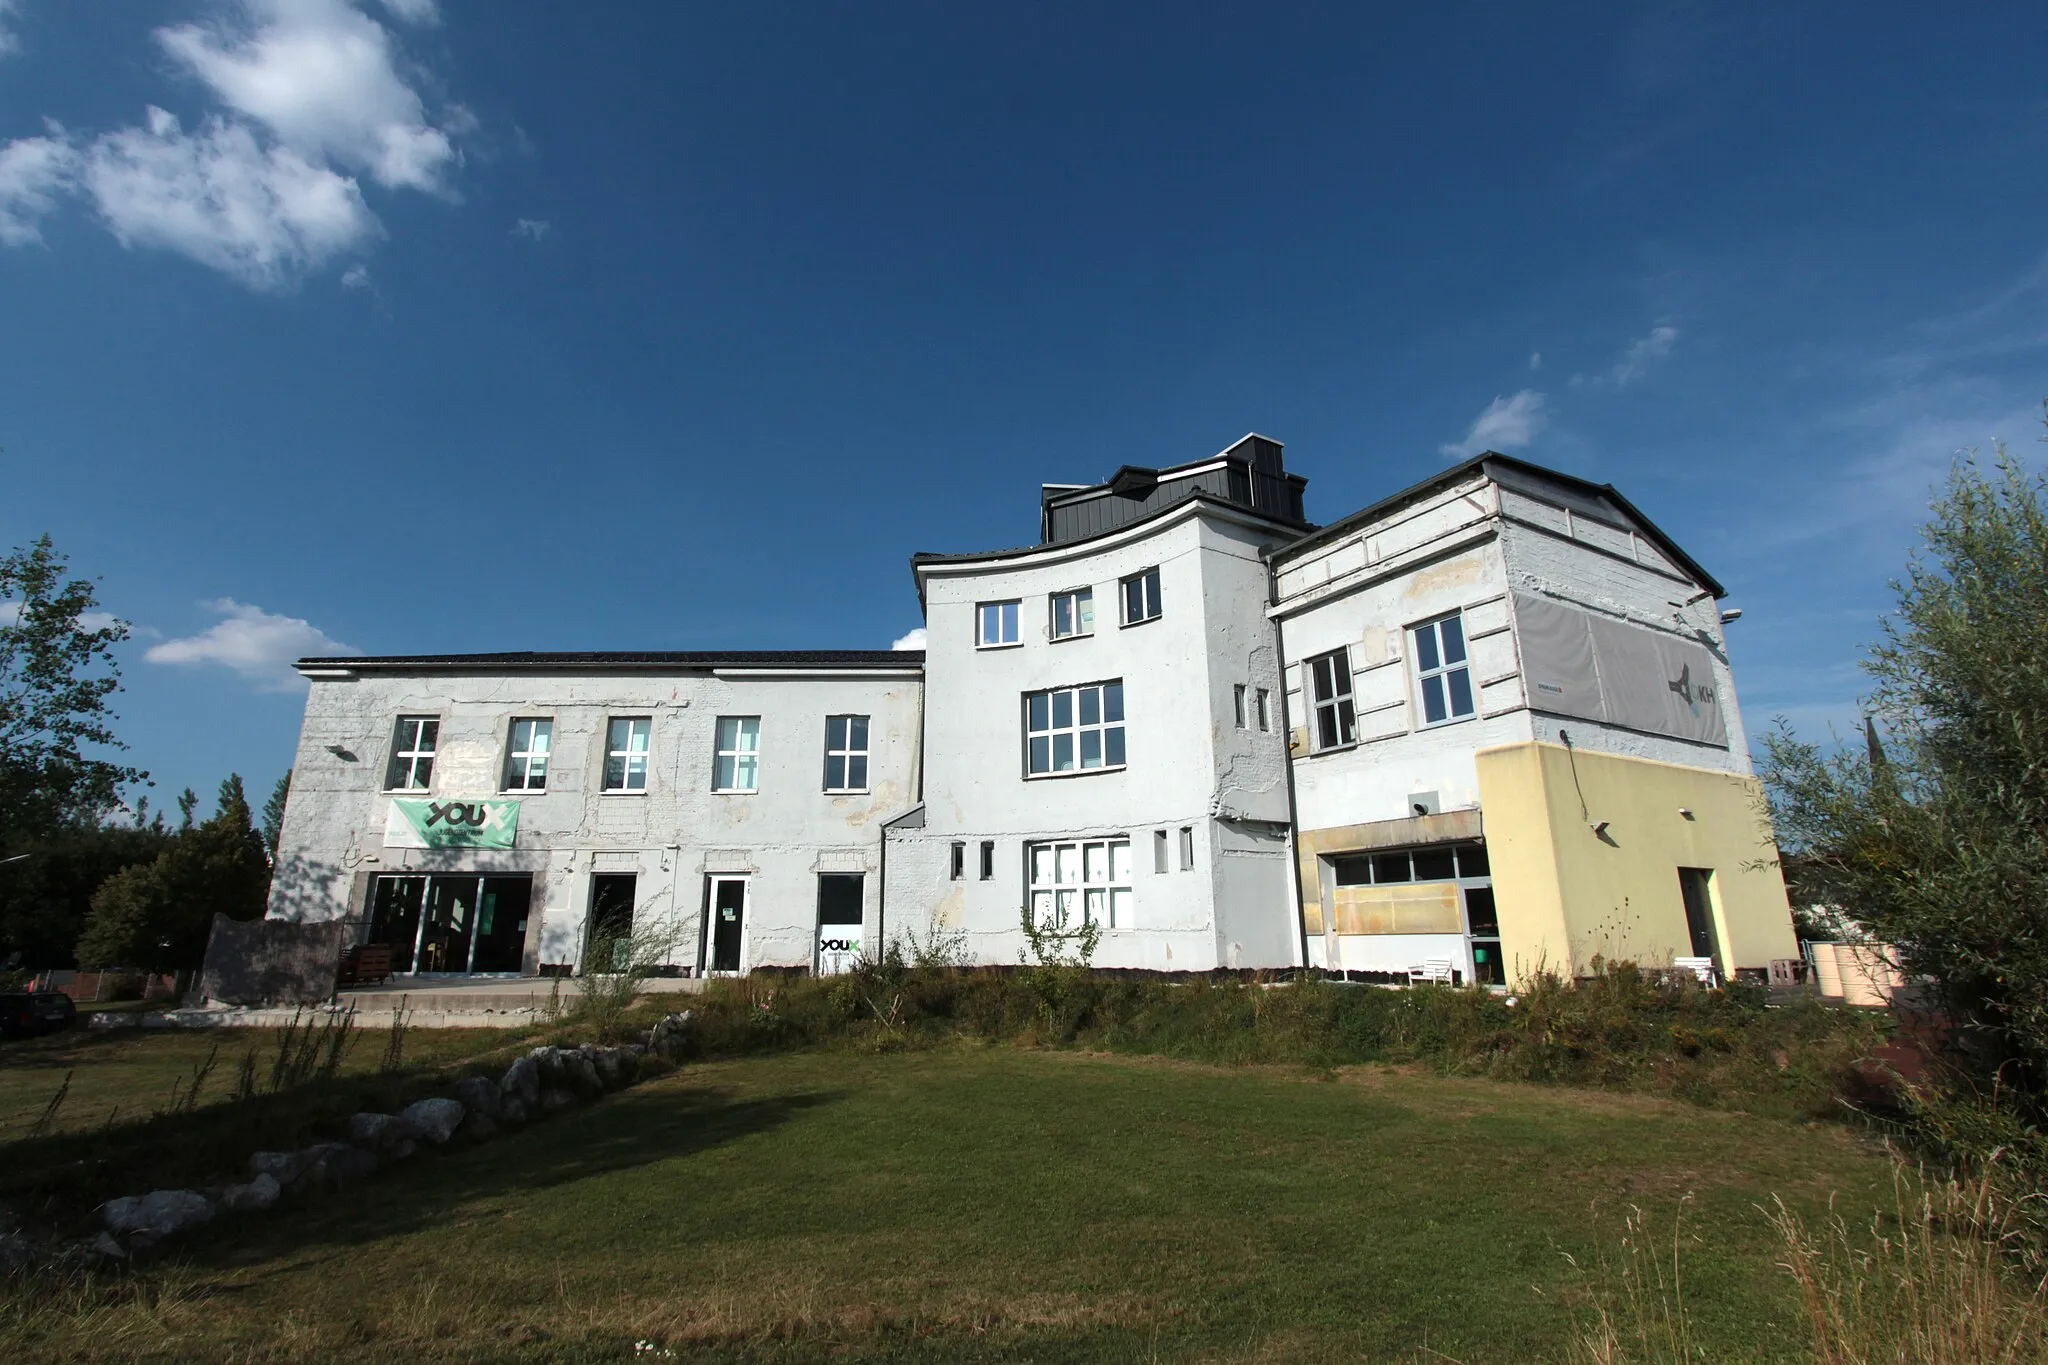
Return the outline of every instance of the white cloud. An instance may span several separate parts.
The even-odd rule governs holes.
[[[340,278],[340,284],[345,289],[356,290],[373,288],[368,269],[359,263],[349,267]]]
[[[1486,450],[1507,451],[1527,446],[1548,422],[1550,414],[1545,396],[1539,391],[1524,389],[1508,397],[1497,396],[1475,419],[1463,440],[1440,445],[1440,453],[1454,459],[1465,459]]]
[[[1654,363],[1670,353],[1680,334],[1675,326],[1659,324],[1647,334],[1631,343],[1612,367],[1604,374],[1592,376],[1574,375],[1570,382],[1574,385],[1586,384],[1594,388],[1612,387],[1619,388],[1627,386],[1645,375]]]
[[[921,651],[926,648],[927,632],[926,627],[919,627],[892,641],[891,650],[906,650]]]
[[[444,174],[458,156],[448,135],[428,120],[422,99],[397,73],[388,30],[343,0],[241,0],[247,27],[180,25],[156,31],[162,48],[213,90],[222,103],[264,126],[286,147],[308,159],[328,158],[363,170],[384,187],[443,192]]]
[[[1543,360],[1541,351],[1532,351],[1528,361],[1528,368],[1532,371],[1537,371],[1542,368]]]
[[[81,612],[78,618],[78,626],[87,631],[97,631],[118,624],[119,620],[113,613],[98,611]],[[22,608],[21,601],[0,601],[0,627],[11,626],[18,622]]]
[[[382,229],[363,197],[356,175],[389,189],[412,189],[453,198],[448,177],[461,159],[453,138],[476,124],[473,114],[457,105],[430,119],[424,100],[404,76],[390,32],[349,0],[236,0],[218,23],[173,25],[156,31],[157,44],[226,106],[187,133],[173,115],[151,106],[145,125],[79,139],[52,125],[51,134],[0,145],[0,245],[21,246],[40,240],[39,222],[68,190],[84,193],[123,245],[175,250],[258,289],[284,288],[339,253],[380,235]],[[410,22],[434,22],[439,12],[429,0],[386,0],[389,10]],[[1,21],[13,0],[0,0]]]
[[[0,245],[23,246],[42,240],[37,221],[55,208],[59,195],[71,189],[81,163],[80,153],[60,129],[53,128],[52,135],[20,139],[0,147]]]
[[[145,659],[151,663],[182,665],[213,665],[229,668],[264,691],[291,691],[304,684],[291,665],[298,658],[317,655],[357,655],[363,651],[331,638],[305,620],[265,612],[258,607],[223,598],[205,605],[225,618],[198,635],[167,640],[146,650]]]
[[[382,232],[353,179],[309,162],[288,147],[262,147],[248,127],[215,117],[188,135],[170,113],[151,107],[147,128],[129,128],[99,138],[88,151],[84,182],[106,224],[125,247],[159,247],[177,251],[259,289],[282,288],[336,254],[358,246]]]
[[[545,220],[519,218],[511,230],[511,235],[527,238],[535,242],[543,240],[552,233],[551,223]]]
[[[381,0],[385,8],[400,21],[422,26],[436,26],[440,20],[437,0]]]
[[[17,0],[0,0],[0,58],[19,51],[20,43],[10,24],[19,7]]]

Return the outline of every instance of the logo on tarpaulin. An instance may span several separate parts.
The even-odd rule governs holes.
[[[1702,703],[1711,704],[1714,699],[1714,689],[1710,683],[1693,684],[1690,675],[1690,664],[1683,666],[1678,677],[1667,682],[1667,688],[1685,702],[1693,715],[1698,716]]]
[[[517,831],[519,802],[515,800],[443,800],[393,797],[387,814],[385,841],[386,847],[420,848],[513,848]]]

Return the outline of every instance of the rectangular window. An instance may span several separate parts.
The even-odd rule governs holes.
[[[1161,829],[1154,831],[1154,874],[1163,874],[1169,872],[1169,840],[1168,831]]]
[[[995,843],[991,840],[983,840],[980,845],[980,861],[979,874],[980,880],[987,881],[994,879]]]
[[[717,747],[713,790],[721,792],[753,792],[757,790],[760,740],[760,718],[756,716],[718,717],[716,735]]]
[[[1246,686],[1241,684],[1233,685],[1234,726],[1241,731],[1247,728]]]
[[[993,648],[1019,644],[1019,601],[1010,601],[981,603],[978,607],[978,648]]]
[[[1032,912],[1038,925],[1072,931],[1087,922],[1109,928],[1132,928],[1130,841],[1126,838],[1030,845],[1026,851]]]
[[[609,720],[606,755],[602,788],[606,792],[638,792],[646,790],[651,730],[651,717],[614,717]]]
[[[1180,865],[1182,871],[1192,870],[1195,864],[1194,833],[1192,827],[1183,827],[1179,829]]]
[[[424,790],[429,789],[438,734],[438,718],[401,715],[396,723],[386,786],[388,790]]]
[[[868,789],[869,745],[869,717],[862,715],[827,716],[824,786],[825,792],[863,792]]]
[[[1123,688],[1120,680],[1026,695],[1027,774],[1032,776],[1121,767],[1125,764],[1125,738]]]
[[[1355,743],[1355,713],[1347,651],[1341,649],[1308,661],[1313,718],[1313,747],[1320,751]]]
[[[1121,580],[1123,602],[1124,624],[1131,625],[1155,619],[1161,615],[1160,570],[1155,567]]]
[[[1454,614],[1413,628],[1415,668],[1426,726],[1472,717],[1476,712],[1460,614]]]
[[[1269,731],[1271,727],[1270,704],[1270,693],[1268,689],[1261,688],[1256,690],[1255,703],[1257,726],[1260,731]]]
[[[1091,635],[1093,631],[1092,588],[1082,588],[1051,595],[1051,637],[1056,640]]]
[[[965,857],[965,843],[961,841],[953,841],[950,847],[949,876],[951,880],[958,881],[964,877]]]
[[[515,719],[511,726],[504,789],[510,791],[540,791],[545,789],[551,746],[552,722],[547,719]]]

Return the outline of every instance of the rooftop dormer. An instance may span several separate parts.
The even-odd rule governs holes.
[[[1285,471],[1282,443],[1251,433],[1220,454],[1166,470],[1123,465],[1105,482],[1094,485],[1045,484],[1041,494],[1041,544],[1052,545],[1092,538],[1144,518],[1189,497],[1202,496],[1256,511],[1275,521],[1309,530],[1302,510],[1306,478]]]

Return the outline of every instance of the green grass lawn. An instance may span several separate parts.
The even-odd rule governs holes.
[[[1590,1295],[1615,1279],[1571,1266],[1613,1257],[1627,1205],[1648,1209],[1667,1244],[1682,1200],[1684,1293],[1708,1360],[1801,1359],[1803,1335],[1759,1205],[1775,1194],[1811,1213],[1834,1194],[1852,1218],[1890,1194],[1884,1163],[1845,1130],[1698,1109],[1659,1099],[1362,1069],[1321,1076],[1276,1068],[1229,1069],[1014,1048],[955,1047],[890,1055],[814,1052],[694,1066],[481,1148],[432,1156],[344,1197],[213,1229],[130,1287],[0,1311],[0,1353],[10,1359],[629,1360],[643,1338],[685,1360],[1519,1361],[1568,1359]]]

